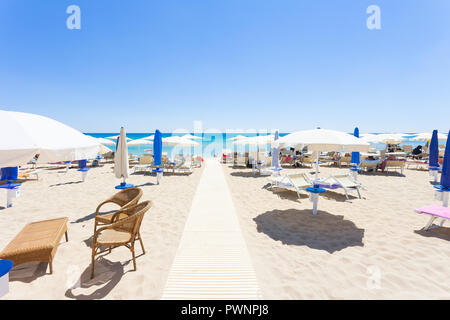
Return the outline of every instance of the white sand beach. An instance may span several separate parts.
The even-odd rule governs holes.
[[[362,190],[362,199],[353,196],[346,202],[343,190],[328,191],[319,199],[318,216],[313,216],[307,193],[303,191],[300,203],[294,191],[273,192],[266,189],[268,182],[267,178],[258,176],[252,177],[251,169],[233,168],[224,165],[245,238],[247,242],[261,288],[265,299],[449,299],[450,280],[447,275],[450,252],[450,225],[424,232],[420,230],[428,221],[430,217],[415,213],[413,209],[432,204],[441,204],[433,199],[434,189],[427,171],[411,170],[406,169],[403,176],[394,173],[386,174],[359,174],[358,179],[367,190]],[[347,168],[320,166],[320,176],[348,172]],[[282,173],[313,172],[312,168],[285,168]],[[374,280],[379,274],[379,287]]]
[[[154,206],[145,214],[141,228],[146,254],[141,256],[142,251],[139,245],[136,246],[137,264],[137,271],[133,272],[130,250],[124,247],[114,249],[106,258],[99,257],[96,261],[96,276],[90,281],[91,239],[94,227],[94,213],[97,205],[117,192],[114,188],[119,182],[112,172],[112,164],[106,164],[102,167],[90,169],[85,182],[81,183],[81,173],[71,168],[66,175],[63,169],[45,170],[39,181],[25,181],[21,188],[21,196],[15,200],[12,208],[0,209],[1,249],[3,249],[25,225],[30,222],[62,217],[69,217],[68,228],[69,242],[61,241],[53,263],[54,273],[49,275],[48,263],[32,262],[17,266],[10,272],[10,293],[2,299],[159,299],[166,281],[169,270],[173,261],[194,194],[203,169],[197,167],[191,175],[177,175],[165,174],[160,185],[155,185],[157,179],[153,176],[140,174],[133,175],[126,181],[142,188],[143,194],[141,200],[151,200]],[[108,203],[101,211],[105,212],[118,207]],[[69,288],[76,284],[80,278],[80,287],[73,289]],[[6,200],[6,196],[1,192],[1,200]]]
[[[438,202],[433,199],[433,190],[427,171],[405,170],[405,177],[398,174],[361,174],[357,177],[367,190],[362,190],[363,200],[353,197],[347,202],[342,189],[328,191],[320,197],[318,216],[313,216],[311,210],[312,205],[304,191],[300,203],[294,191],[267,191],[268,178],[260,176],[253,177],[250,169],[233,167],[221,165],[231,195],[263,299],[448,299],[450,284],[447,274],[450,251],[450,228],[446,226],[425,232],[420,230],[429,218],[415,213],[414,208]],[[90,242],[93,232],[93,213],[99,203],[115,193],[114,186],[119,182],[113,176],[111,163],[90,170],[86,182],[80,183],[80,173],[72,168],[66,175],[62,169],[46,170],[39,181],[28,181],[22,184],[22,196],[16,199],[12,208],[0,210],[2,216],[0,241],[2,248],[29,222],[65,216],[69,217],[68,229],[69,242],[61,241],[54,262],[54,274],[50,274],[46,263],[27,263],[14,268],[10,274],[10,293],[3,299],[148,299],[160,299],[176,254],[194,196],[204,168],[197,168],[190,176],[165,174],[160,185],[154,185],[156,177],[148,175],[132,175],[128,181],[142,188],[144,193],[142,200],[152,200],[153,206],[144,218],[141,231],[147,253],[143,256],[137,244],[137,272],[133,271],[130,251],[124,247],[115,249],[111,253],[97,259],[95,279],[89,280],[91,251]],[[326,176],[332,173],[347,172],[349,169],[321,166],[319,175]],[[311,168],[285,168],[282,173],[311,172]]]

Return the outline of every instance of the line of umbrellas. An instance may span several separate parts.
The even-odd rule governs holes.
[[[360,140],[364,142],[379,144],[377,143],[392,144],[399,144],[407,140],[416,141],[426,141],[431,140],[433,133],[431,132],[422,132],[424,133],[412,134],[392,133],[372,134],[368,133],[360,134]],[[252,137],[248,137],[240,135],[236,136],[227,140],[232,141],[234,145],[261,145],[272,144],[274,141],[275,135],[264,135]],[[441,133],[438,133],[438,141],[446,141],[449,135]],[[290,138],[285,140],[291,140]],[[345,134],[344,132],[341,133]]]
[[[199,143],[192,140],[197,139],[201,139],[203,138],[193,135],[187,134],[183,136],[173,136],[162,138],[162,144],[170,146],[184,146],[191,147],[198,146]],[[153,144],[154,139],[154,135],[150,135],[150,136],[133,140],[127,137],[127,146],[133,146],[148,145]],[[105,138],[96,138],[100,144],[105,145],[116,145],[116,141],[119,135]]]

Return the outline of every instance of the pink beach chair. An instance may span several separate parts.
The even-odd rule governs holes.
[[[440,222],[439,226],[443,226],[445,220],[450,220],[450,208],[436,205],[430,205],[432,206],[428,206],[416,209],[414,210],[420,214],[426,214],[431,216],[429,221],[425,227],[423,227],[423,230],[429,230],[433,228],[432,225],[436,218],[437,219],[442,219],[441,224]]]

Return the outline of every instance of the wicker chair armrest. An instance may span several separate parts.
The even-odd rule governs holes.
[[[95,214],[97,216],[99,215],[99,211],[102,206],[108,203],[113,203],[119,205],[114,199],[115,198],[112,198],[108,199],[99,204],[96,209]]]

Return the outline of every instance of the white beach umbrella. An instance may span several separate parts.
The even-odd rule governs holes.
[[[199,145],[197,142],[187,139],[177,136],[172,136],[170,137],[164,138],[163,137],[162,142],[164,145],[175,146],[197,146]]]
[[[266,135],[264,136],[258,136],[242,139],[236,140],[238,141],[233,142],[233,145],[253,145],[257,146],[264,145],[272,144],[274,141],[274,135]]]
[[[233,137],[227,140],[230,141],[234,141],[242,139],[245,139],[249,137],[247,137],[242,135],[238,135],[238,136]]]
[[[426,141],[431,140],[432,136],[432,133],[430,132],[423,132],[425,133],[420,133],[414,137],[409,140],[416,141]],[[446,134],[438,133],[438,140],[441,141],[446,141],[448,137],[447,136]]]
[[[125,129],[121,127],[121,130],[117,147],[115,154],[114,163],[115,161],[114,170],[115,176],[119,179],[123,179],[123,184],[129,176],[129,165],[127,145],[125,137],[126,137]]]
[[[313,130],[308,130],[295,132],[282,137],[278,140],[280,145],[289,146],[294,146],[307,145],[309,151],[327,151],[366,152],[369,150],[370,146],[367,142],[361,141],[361,139],[357,138],[353,135],[339,131],[323,129],[315,129]]]
[[[142,139],[137,139],[127,142],[128,147],[129,146],[138,146],[138,154],[140,154],[140,146],[143,145],[153,145],[153,142],[148,140]]]
[[[152,145],[153,143],[151,141],[143,139],[137,139],[129,141],[127,143],[128,146],[133,146],[148,145]]]
[[[113,141],[109,139],[103,138],[96,138],[100,144],[105,145],[114,145],[117,144]]]
[[[197,139],[198,140],[202,140],[202,137],[196,136],[189,134],[185,134],[187,135],[182,136],[182,138],[189,139],[193,139],[193,140]]]
[[[117,140],[117,139],[120,135],[121,134],[118,135],[107,137],[107,139]],[[127,141],[132,140],[131,138],[126,137],[126,139]]]
[[[313,130],[308,130],[295,132],[278,139],[280,145],[286,145],[295,147],[298,146],[308,146],[308,151],[316,151],[316,179],[318,175],[319,157],[320,151],[334,151],[339,152],[343,151],[348,152],[368,152],[370,147],[369,143],[363,141],[353,135],[343,132],[333,130],[321,129],[315,129]]]
[[[102,144],[101,143],[99,150],[99,152],[98,153],[102,155],[104,155],[113,151],[104,145]]]
[[[140,139],[147,140],[153,141],[154,139],[154,135],[149,135],[151,136],[148,136]]]
[[[384,134],[379,134],[378,137],[379,135],[380,142],[387,144],[399,144],[407,140],[404,136],[404,134],[398,133],[386,133]]]
[[[27,164],[36,154],[40,154],[37,163],[43,163],[92,159],[96,157],[98,153],[100,143],[94,138],[84,134],[58,121],[39,115],[27,113],[0,110],[0,117],[1,121],[0,130],[0,167],[16,166]]]

